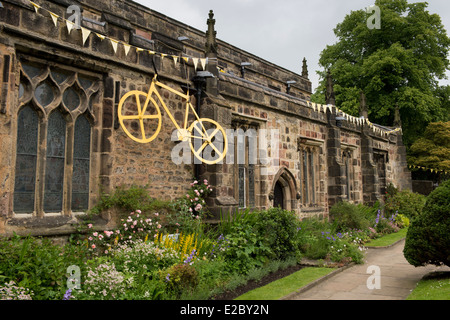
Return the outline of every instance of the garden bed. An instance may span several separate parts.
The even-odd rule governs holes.
[[[292,266],[285,269],[274,272],[266,276],[259,280],[253,280],[249,281],[244,285],[240,286],[234,290],[226,292],[211,298],[211,300],[232,300],[250,291],[264,286],[274,281],[281,279],[294,273],[300,270],[306,266],[302,265],[295,265],[297,266]]]

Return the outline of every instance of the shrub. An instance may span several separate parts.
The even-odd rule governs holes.
[[[264,238],[265,246],[270,248],[271,252],[268,258],[275,260],[285,260],[291,257],[299,256],[299,245],[296,240],[298,228],[299,227],[297,218],[294,213],[278,208],[273,208],[256,213],[256,221],[255,226],[258,233],[263,240]]]
[[[44,300],[61,299],[64,293],[64,289],[67,279],[66,272],[68,267],[72,265],[82,265],[85,258],[85,247],[72,247],[68,245],[64,247],[55,246],[49,239],[42,239],[30,237],[23,238],[16,235],[10,239],[0,239],[0,283],[11,283],[12,280],[18,287],[25,288],[30,290],[33,300]]]
[[[415,266],[423,266],[427,264],[439,265],[444,264],[450,267],[450,181],[447,181],[431,193],[427,198],[422,214],[417,216],[412,220],[407,234],[404,251],[404,255],[408,262]]]
[[[182,264],[177,264],[166,270],[161,272],[161,274],[164,278],[164,280],[169,291],[173,293],[177,298],[180,296],[183,291],[195,289],[199,283],[199,278],[197,270],[193,266],[188,263]]]
[[[343,201],[334,205],[330,210],[330,217],[336,230],[342,232],[351,229],[366,229],[370,226],[370,222],[367,216],[369,214],[365,207],[355,205],[348,202]]]
[[[421,214],[424,205],[426,201],[426,197],[420,194],[411,192],[410,190],[405,190],[398,192],[394,193],[392,196],[388,194],[386,198],[385,205],[385,211],[387,215],[391,215],[396,213],[404,215],[410,219],[411,219]]]

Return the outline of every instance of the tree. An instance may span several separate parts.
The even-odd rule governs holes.
[[[439,265],[444,264],[450,267],[450,181],[447,181],[431,193],[427,198],[422,214],[413,219],[407,233],[404,250],[403,252],[406,259],[409,263],[417,267],[429,264]]]
[[[423,136],[414,142],[410,149],[408,156],[408,164],[414,167],[423,167],[435,170],[443,175],[444,172],[450,172],[450,121],[448,122],[444,122],[430,123],[427,127]]]
[[[410,146],[424,130],[428,123],[448,120],[448,87],[439,87],[438,79],[444,79],[450,64],[448,58],[450,42],[439,15],[427,12],[427,3],[409,3],[405,0],[377,0],[376,4],[381,10],[381,29],[370,29],[366,23],[371,14],[363,10],[353,11],[334,29],[338,41],[322,51],[319,63],[327,71],[319,72],[322,77],[320,85],[312,98],[315,102],[324,103],[325,74],[329,69],[333,77],[336,103],[341,110],[358,117],[360,91],[366,94],[370,121],[389,126],[393,124],[396,106],[400,109],[405,145]]]

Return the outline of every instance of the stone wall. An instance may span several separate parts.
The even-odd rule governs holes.
[[[96,204],[102,192],[111,193],[118,187],[134,185],[146,186],[153,197],[168,200],[183,196],[193,178],[209,179],[215,190],[207,202],[216,219],[220,213],[233,212],[241,206],[262,209],[271,207],[279,200],[286,209],[295,211],[299,217],[327,216],[330,206],[341,200],[370,203],[382,199],[383,188],[390,182],[401,188],[410,188],[411,183],[400,133],[391,132],[391,128],[374,129],[367,123],[350,121],[336,122],[340,111],[334,106],[315,106],[310,103],[311,88],[305,59],[300,74],[287,70],[216,38],[213,12],[205,25],[206,33],[128,0],[105,1],[67,0],[36,1],[40,6],[68,19],[67,6],[74,4],[82,8],[82,26],[93,32],[84,44],[81,30],[74,29],[69,33],[65,24],[59,21],[55,27],[49,14],[42,9],[37,12],[28,0],[3,0],[0,10],[0,64],[1,68],[0,107],[0,235],[9,235],[13,232],[49,235],[66,234],[74,231],[79,216],[84,214],[70,209],[73,167],[70,138],[68,146],[65,174],[63,211],[47,213],[43,209],[44,181],[37,182],[35,211],[17,215],[13,209],[16,171],[15,167],[18,113],[24,105],[21,91],[24,86],[20,63],[24,59],[39,59],[53,68],[67,68],[75,72],[86,72],[96,79],[98,89],[92,97],[87,111],[92,127],[89,186],[89,208]],[[189,88],[191,104],[199,107],[199,116],[212,119],[234,134],[239,128],[258,132],[258,159],[254,167],[247,162],[240,168],[231,154],[222,163],[211,165],[174,162],[172,153],[180,145],[173,136],[174,128],[166,111],[161,107],[162,129],[152,142],[143,144],[131,140],[120,126],[118,112],[119,100],[130,91],[148,91],[156,71],[162,83],[180,93]],[[41,168],[35,176],[43,180],[46,148],[45,131],[50,109],[31,102],[40,116],[39,161]],[[185,103],[176,93],[161,88],[160,95],[178,124],[184,121]],[[194,77],[203,68],[189,60],[184,62],[183,57],[208,58],[206,69],[215,76],[199,86]],[[77,113],[59,107],[66,116],[69,128],[73,128],[75,120],[69,116]],[[109,41],[96,36],[94,32],[121,42],[116,51]],[[139,132],[139,126],[135,123],[128,123],[128,131]],[[100,217],[97,223],[107,229],[111,222]],[[141,49],[126,53],[124,43]],[[158,127],[152,123],[146,130],[147,137]],[[251,63],[242,72],[241,62]],[[172,54],[179,57],[178,63],[173,63]],[[149,50],[167,55],[149,54]],[[180,36],[188,37],[187,41],[178,40]],[[137,105],[129,104],[130,112]],[[241,172],[246,181],[239,181]],[[199,102],[197,93],[203,93]]]

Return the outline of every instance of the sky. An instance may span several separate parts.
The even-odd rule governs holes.
[[[214,11],[216,23],[217,38],[239,48],[289,70],[301,74],[303,57],[307,59],[310,79],[313,86],[313,92],[317,87],[320,79],[316,72],[322,70],[318,63],[321,53],[327,46],[336,43],[336,38],[333,31],[337,24],[343,21],[346,15],[353,11],[364,9],[374,4],[374,0],[258,0],[137,0],[133,0],[147,7],[202,31],[207,31],[206,21],[210,10]],[[446,30],[450,35],[450,0],[427,0],[429,12],[439,14]],[[441,84],[450,84],[450,80],[442,80]],[[423,1],[408,0],[410,3]],[[450,70],[446,76],[450,79]]]

